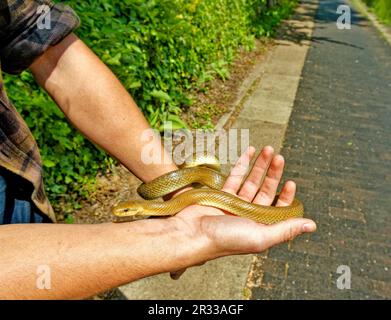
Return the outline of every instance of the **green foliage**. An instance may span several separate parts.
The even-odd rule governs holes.
[[[34,82],[30,73],[24,72],[19,77],[9,76],[5,77],[5,84],[9,95],[34,135],[40,148],[44,168],[46,189],[54,203],[59,196],[66,201],[76,204],[77,198],[88,195],[88,187],[93,186],[94,178],[98,170],[103,170],[113,162],[106,154],[95,147],[68,124],[63,114],[57,106]]]
[[[364,0],[365,3],[371,8],[372,8],[375,13],[379,18],[379,19],[385,23],[390,24],[391,24],[391,0]]]
[[[363,2],[365,2],[367,6],[372,7],[374,4],[375,2],[376,4],[377,0],[363,0]]]
[[[113,71],[132,95],[153,127],[162,130],[165,121],[170,120],[177,129],[185,126],[180,117],[181,111],[192,103],[186,93],[191,89],[201,88],[205,83],[216,77],[224,79],[229,78],[229,66],[239,48],[252,49],[256,37],[271,35],[276,24],[289,13],[297,0],[280,0],[280,5],[270,9],[266,5],[266,0],[71,0],[66,2],[78,13],[82,23],[76,33]],[[45,184],[51,201],[61,197],[72,203],[78,198],[88,194],[88,188],[99,170],[106,170],[114,161],[86,140],[70,126],[52,100],[35,83],[29,73],[25,72],[18,77],[8,76],[5,79],[9,95],[32,130],[41,150],[45,172]]]
[[[391,0],[378,0],[375,6],[375,11],[381,20],[385,22],[386,23],[391,24]]]

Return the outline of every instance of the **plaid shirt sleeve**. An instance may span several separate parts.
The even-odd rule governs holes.
[[[75,29],[79,24],[79,20],[77,16],[70,7],[60,3],[55,4],[49,0],[0,0],[0,58],[2,70],[8,73],[17,74],[26,69],[32,64],[34,60],[47,50],[51,46],[55,45]]]
[[[48,0],[0,0],[0,133],[0,169],[4,169],[23,178],[23,183],[18,183],[16,192],[31,193],[31,201],[40,211],[48,216],[53,221],[57,220],[55,214],[45,193],[42,175],[42,163],[37,144],[28,127],[7,97],[1,78],[1,71],[17,74],[30,66],[32,62],[49,48],[59,42],[76,28],[79,24],[79,19],[69,7],[62,4],[55,4]],[[50,19],[50,24],[44,23]]]

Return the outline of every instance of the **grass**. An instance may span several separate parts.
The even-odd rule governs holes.
[[[391,25],[391,0],[363,0],[365,4],[369,7],[370,10],[376,14],[380,21],[388,25]]]

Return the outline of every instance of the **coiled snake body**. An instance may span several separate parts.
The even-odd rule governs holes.
[[[112,211],[115,222],[121,222],[149,216],[170,216],[174,215],[186,207],[195,204],[215,207],[224,210],[241,217],[248,218],[260,223],[267,224],[275,223],[290,218],[303,216],[304,210],[302,203],[295,198],[291,205],[283,207],[267,206],[260,205],[248,202],[241,199],[232,194],[221,191],[226,177],[214,169],[219,169],[218,164],[217,163],[201,163],[197,166],[188,167],[174,171],[159,177],[145,184],[141,184],[137,190],[140,195],[145,199],[155,199],[192,184],[199,184],[209,187],[205,188],[193,189],[182,193],[167,201],[163,202],[155,200],[147,201],[138,200],[123,202],[114,207]]]

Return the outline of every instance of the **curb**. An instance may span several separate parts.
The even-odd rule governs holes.
[[[265,58],[257,65],[254,68],[251,72],[246,81],[242,84],[237,98],[228,112],[222,115],[215,126],[215,131],[219,131],[224,129],[228,129],[233,122],[232,120],[234,116],[239,114],[244,104],[248,99],[249,97],[263,77],[265,71],[265,67],[270,59],[270,58],[275,47],[275,43],[265,54]]]

